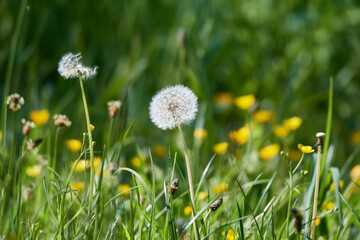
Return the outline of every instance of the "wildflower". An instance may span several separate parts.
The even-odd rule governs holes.
[[[63,56],[59,62],[58,67],[58,71],[60,75],[66,79],[71,78],[81,77],[85,79],[88,79],[94,77],[97,73],[97,67],[92,68],[84,66],[79,61],[82,57],[80,53],[75,54],[71,53],[68,53]]]
[[[94,168],[99,168],[101,165],[101,157],[94,157]]]
[[[324,209],[326,210],[330,210],[335,206],[334,202],[329,202],[325,204]]]
[[[67,127],[71,126],[71,122],[67,117],[66,115],[56,114],[54,116],[54,124],[57,126],[61,127],[65,126]]]
[[[272,144],[267,146],[266,146],[261,149],[260,148],[259,154],[260,152],[260,158],[266,161],[271,159],[277,155],[279,155],[278,154],[280,150],[280,145],[278,144]]]
[[[22,119],[23,127],[22,131],[24,135],[28,135],[30,133],[31,129],[35,127],[35,123],[31,121],[27,121],[24,119]]]
[[[65,142],[68,149],[73,152],[76,152],[80,150],[82,146],[82,142],[80,140],[76,139],[68,139],[70,140],[66,140],[66,142]]]
[[[228,183],[221,183],[217,185],[213,188],[213,192],[216,194],[218,194],[224,192],[228,190]]]
[[[356,165],[351,169],[350,174],[350,178],[354,181],[358,181],[356,180],[360,178],[360,164],[358,164]]]
[[[90,161],[88,160],[79,160],[76,165],[74,169],[74,172],[80,172],[85,171],[85,170],[90,168]],[[71,167],[72,168],[76,162],[72,162]]]
[[[184,213],[187,217],[188,216],[191,214],[192,210],[190,206],[186,206],[184,209]]]
[[[26,172],[27,175],[34,178],[38,177],[40,174],[42,169],[41,165],[35,165],[27,167]]]
[[[112,118],[114,118],[117,114],[121,106],[121,102],[119,101],[110,101],[107,103],[108,107],[109,116]]]
[[[115,174],[116,170],[117,172],[118,167],[117,163],[113,162],[112,161],[109,165],[108,170],[107,169],[108,173],[110,173],[111,175]]]
[[[226,107],[231,105],[233,101],[233,97],[231,93],[225,92],[219,92],[214,95],[213,100],[215,104],[215,105],[222,106]]]
[[[339,188],[342,189],[344,185],[344,181],[342,180],[340,180],[339,184]],[[331,184],[329,189],[332,190],[334,190],[335,189],[334,184],[333,182],[332,184]]]
[[[255,96],[253,94],[249,94],[244,96],[238,97],[234,100],[235,105],[241,109],[246,110],[253,106],[253,105],[255,102]]]
[[[199,139],[203,139],[207,137],[208,133],[205,129],[199,128],[198,128],[194,130],[194,137]]]
[[[209,206],[211,210],[211,211],[215,211],[221,206],[223,202],[223,198],[221,197]]]
[[[174,195],[176,192],[178,188],[179,183],[179,179],[177,178],[175,179],[174,180],[168,190],[169,193],[171,193],[171,195]]]
[[[355,131],[351,133],[350,142],[353,144],[359,144],[360,142],[360,130],[356,130],[358,131]]]
[[[23,189],[22,194],[22,195],[25,200],[29,200],[29,199],[33,198],[34,192],[34,188],[30,185],[31,186],[27,186]]]
[[[122,193],[125,195],[129,195],[130,193],[129,188],[130,190],[130,186],[127,184],[121,184],[120,186],[119,184],[118,191],[120,193],[124,192]]]
[[[250,135],[250,131],[248,126],[247,125],[243,127],[242,127],[236,131],[231,131],[229,134],[229,138],[240,145],[242,145],[246,143],[247,142]]]
[[[254,111],[253,118],[254,120],[261,123],[266,123],[272,121],[274,117],[274,114],[272,112],[263,110],[259,110],[255,112]]]
[[[198,199],[201,200],[205,200],[208,196],[209,195],[205,192],[199,192],[198,195]]]
[[[195,119],[196,114],[198,110],[197,98],[193,91],[186,87],[181,85],[175,85],[177,86],[168,87],[164,89],[159,92],[153,97],[149,107],[151,120],[158,127],[164,130],[168,129],[172,129],[180,125],[186,124],[190,122]]]
[[[227,234],[226,239],[227,240],[234,240],[235,238],[235,232],[234,231],[230,229]]]
[[[220,142],[222,143],[218,143],[214,145],[213,149],[215,153],[220,154],[225,154],[227,152],[228,146],[229,144],[226,142]]]
[[[23,106],[25,102],[23,97],[19,96],[21,95],[17,93],[16,93],[9,95],[7,98],[7,104],[11,110],[15,112],[15,111],[19,110]]]
[[[282,125],[275,125],[273,128],[273,132],[274,132],[276,136],[281,137],[285,137],[289,135],[290,131],[288,128]]]
[[[95,128],[94,125],[90,124],[90,128],[92,132]]]
[[[138,157],[136,156],[131,159],[131,164],[136,167],[140,167],[141,165],[141,159]]]
[[[294,130],[298,129],[302,123],[302,119],[300,117],[294,116],[296,117],[292,117],[288,119],[285,119],[284,122],[284,126],[289,129],[293,131]]]
[[[301,152],[306,153],[311,153],[315,151],[311,146],[305,146],[301,144],[298,144],[298,148]]]
[[[155,144],[153,147],[153,150],[155,154],[162,157],[166,155],[166,151],[167,151],[165,147],[163,145],[159,144]]]
[[[0,131],[0,142],[2,140],[2,136],[3,134],[1,130]]]
[[[320,218],[316,218],[315,222],[316,226],[319,226],[321,221],[321,219]]]
[[[79,191],[83,189],[85,185],[85,183],[83,182],[72,182],[71,185],[70,184],[72,190],[75,191]]]
[[[36,148],[42,141],[42,139],[37,139],[34,141],[31,139],[30,138],[27,142],[27,148],[28,150],[32,150]]]
[[[49,110],[44,109],[42,110],[35,110],[30,112],[30,117],[31,121],[33,121],[36,125],[41,126],[47,123],[48,120],[50,115],[48,111]]]

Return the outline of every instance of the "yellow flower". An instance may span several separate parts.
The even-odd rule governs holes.
[[[360,164],[355,165],[351,170],[350,173],[350,178],[355,181],[360,178]]]
[[[80,172],[85,171],[85,170],[90,168],[90,161],[88,160],[79,160],[74,170],[74,172]],[[71,163],[71,169],[74,166],[75,162],[75,161]]]
[[[66,145],[70,151],[75,152],[79,151],[81,149],[82,143],[80,140],[76,139],[68,139],[70,140],[66,140]]]
[[[130,186],[127,184],[121,184],[120,186],[119,184],[118,191],[119,193],[123,192],[124,195],[128,195],[130,194]],[[129,191],[127,191],[128,189]]]
[[[92,132],[95,128],[94,125],[90,124],[90,128]]]
[[[235,238],[235,232],[233,230],[229,230],[227,234],[226,240],[234,240]]]
[[[28,176],[36,178],[37,177],[40,175],[42,168],[42,166],[40,165],[35,165],[27,167],[26,172],[26,173]]]
[[[278,144],[272,144],[267,146],[266,146],[261,149],[260,148],[259,155],[260,153],[260,158],[266,161],[271,159],[277,155],[279,155],[278,154],[280,150],[280,145]]]
[[[316,218],[315,222],[316,226],[319,226],[321,221],[321,219],[320,218]]]
[[[85,183],[83,182],[72,182],[71,185],[71,189],[75,191],[79,191],[83,189],[85,185]]]
[[[207,137],[208,133],[205,129],[199,128],[198,128],[194,130],[194,137],[196,138],[203,139]]]
[[[272,121],[274,117],[274,114],[272,112],[263,110],[260,110],[256,111],[253,115],[253,119],[258,122],[265,123]]]
[[[305,146],[301,144],[298,144],[298,148],[301,152],[306,153],[311,153],[315,151],[311,146]]]
[[[225,106],[229,106],[231,105],[233,101],[233,97],[231,93],[223,92],[219,92],[214,95],[213,100],[216,105]]]
[[[2,139],[2,134],[3,136],[1,129],[0,131],[0,142]]]
[[[273,132],[274,132],[276,136],[280,137],[284,137],[288,136],[290,132],[288,128],[284,126],[280,125],[275,125],[273,128]]]
[[[329,202],[325,204],[324,209],[326,210],[330,210],[335,206],[334,202]]]
[[[101,157],[94,157],[94,167],[95,169],[100,167],[101,165]]]
[[[255,102],[255,96],[253,94],[249,94],[244,96],[238,97],[234,100],[235,105],[241,109],[246,110],[250,108]]]
[[[284,122],[284,126],[289,129],[291,130],[295,130],[299,128],[302,123],[302,119],[299,117],[295,116],[288,119],[285,119]]]
[[[344,185],[344,181],[342,180],[340,180],[339,185],[340,189],[342,189]],[[332,184],[331,184],[329,189],[332,190],[334,190],[335,189],[334,184],[333,182]]]
[[[208,196],[209,195],[205,192],[199,192],[198,195],[198,199],[201,200],[205,200]]]
[[[222,142],[220,143],[216,143],[218,144],[214,145],[213,149],[215,153],[220,154],[225,154],[227,151],[228,147],[228,143],[226,142]]]
[[[49,110],[44,109],[42,110],[35,110],[30,112],[30,117],[31,121],[35,123],[36,125],[41,126],[47,123],[48,120],[50,115],[48,111]]]
[[[131,164],[136,167],[140,167],[141,165],[141,159],[138,157],[136,156],[131,159]]]
[[[360,130],[358,130],[353,132],[352,132],[350,140],[352,144],[359,144],[360,142]]]
[[[187,217],[188,216],[191,214],[192,210],[190,206],[186,206],[184,209],[184,213]]]
[[[247,125],[243,127],[242,127],[236,131],[233,131],[229,133],[229,138],[240,145],[241,145],[245,144],[248,140],[250,133],[249,127]]]
[[[213,188],[213,192],[216,194],[220,194],[218,193],[224,192],[228,190],[228,183],[221,183],[217,185]]]
[[[155,154],[161,157],[167,156],[166,155],[167,150],[163,145],[159,144],[156,144],[153,146],[153,150]]]

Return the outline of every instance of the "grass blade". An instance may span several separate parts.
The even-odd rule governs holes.
[[[340,188],[339,184],[340,180],[340,173],[338,168],[332,167],[330,170],[332,175],[334,186],[336,190],[337,193],[339,193],[340,192]],[[343,219],[342,221],[342,207],[341,196],[340,198],[339,194],[336,194],[336,201],[339,209],[338,212],[339,222],[342,226]]]

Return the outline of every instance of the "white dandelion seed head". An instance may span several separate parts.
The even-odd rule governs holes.
[[[94,67],[94,68],[83,66],[81,62],[79,61],[82,57],[80,53],[75,54],[71,53],[68,53],[63,56],[59,62],[58,67],[58,71],[60,75],[66,79],[71,78],[81,77],[84,79],[88,79],[94,77],[97,73],[97,71],[98,67]]]
[[[187,87],[180,85],[168,87],[160,91],[153,97],[149,107],[150,113],[150,117],[153,123],[158,127],[164,130],[168,129],[172,129],[180,125],[188,124],[195,119],[198,108],[197,96],[193,92],[192,90]]]

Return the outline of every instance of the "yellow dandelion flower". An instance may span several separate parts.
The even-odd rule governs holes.
[[[274,113],[273,113],[269,111],[261,110],[257,110],[259,111],[254,112],[253,117],[254,120],[261,123],[266,123],[272,121],[274,118]]]
[[[243,126],[245,127],[242,127],[236,131],[233,132],[232,134],[233,134],[231,138],[233,138],[234,142],[239,143],[237,144],[241,145],[245,144],[248,140],[250,135],[250,131],[248,126]]]
[[[340,180],[339,185],[340,189],[342,189],[344,185],[344,181],[342,180]],[[332,190],[334,190],[335,189],[334,184],[333,182],[332,184],[331,184],[329,189]]]
[[[138,157],[136,156],[131,159],[131,164],[136,167],[140,167],[141,165],[141,159]]]
[[[35,110],[30,112],[30,116],[29,116],[31,121],[35,123],[36,125],[40,126],[44,125],[48,122],[50,115],[49,111],[45,109],[41,110]]]
[[[274,134],[278,137],[285,137],[289,135],[290,131],[288,128],[282,125],[275,125],[273,128],[273,130]]]
[[[231,105],[233,101],[233,97],[231,93],[225,92],[219,92],[214,95],[213,100],[215,104],[215,105],[224,106],[229,106]]]
[[[198,195],[198,199],[201,200],[205,200],[208,196],[209,195],[205,192],[199,192]]]
[[[167,150],[163,145],[159,144],[155,144],[153,147],[153,150],[154,154],[158,155],[158,156],[162,157],[166,156]]]
[[[203,139],[207,137],[208,133],[205,129],[199,128],[198,128],[194,130],[194,137],[199,139]]]
[[[70,140],[66,140],[66,142],[65,142],[68,149],[73,152],[76,152],[80,150],[82,146],[82,142],[80,140],[76,139],[68,139]]]
[[[360,164],[355,165],[351,170],[350,173],[350,178],[355,181],[360,178]]]
[[[305,146],[301,144],[298,144],[298,148],[301,152],[306,153],[311,153],[315,151],[311,146]]]
[[[184,213],[187,217],[188,216],[191,214],[192,210],[190,206],[186,206],[184,209]]]
[[[275,157],[275,156],[279,154],[280,149],[280,145],[278,144],[273,144],[266,146],[259,150],[260,157],[261,159],[266,161],[271,159]]]
[[[119,193],[123,192],[124,195],[128,195],[130,194],[130,190],[128,189],[132,188],[127,184],[121,184],[120,186],[119,184],[118,191]]]
[[[289,150],[288,156],[289,160],[294,161],[298,161],[300,160],[302,155],[299,151],[295,150]]]
[[[320,225],[321,219],[319,218],[318,217],[315,221],[316,226],[319,226]]]
[[[356,130],[358,131],[355,131],[351,133],[350,142],[353,144],[359,144],[360,142],[360,130]]]
[[[213,192],[216,194],[218,194],[224,192],[228,190],[228,185],[229,187],[228,183],[221,183],[217,185],[213,188]]]
[[[246,110],[250,108],[255,102],[255,96],[252,94],[247,95],[238,97],[234,100],[235,105],[241,109]]]
[[[214,145],[213,149],[215,153],[220,154],[225,154],[227,152],[228,146],[229,144],[226,142],[222,142],[220,143],[216,143],[218,144]]]
[[[74,172],[80,172],[85,171],[85,170],[90,168],[90,161],[88,160],[79,160],[75,167]],[[71,163],[71,169],[74,166],[75,162],[75,161]]]
[[[2,136],[3,134],[1,130],[0,131],[0,142],[2,140]]]
[[[71,189],[75,191],[79,191],[83,189],[85,185],[85,183],[83,182],[72,182],[70,186],[71,186]]]
[[[295,116],[288,119],[285,119],[284,122],[284,126],[289,129],[291,130],[295,130],[299,128],[302,123],[302,119],[299,117]]]
[[[91,124],[90,123],[90,128],[92,132],[95,128],[95,126]]]
[[[27,167],[26,172],[27,175],[34,178],[38,177],[40,175],[42,168],[42,166],[40,165],[35,165]]]
[[[329,202],[325,204],[324,209],[326,210],[330,210],[335,206],[334,202]]]
[[[235,238],[235,232],[233,230],[229,230],[226,237],[226,240],[234,240]]]

